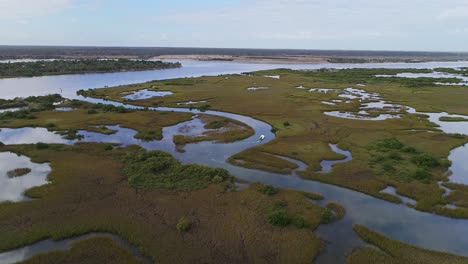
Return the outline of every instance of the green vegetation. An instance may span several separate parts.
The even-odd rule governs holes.
[[[189,218],[185,216],[184,216],[180,218],[176,226],[176,229],[180,232],[187,232],[190,228],[192,223],[191,222]]]
[[[126,59],[108,60],[90,60],[85,59],[81,60],[66,60],[44,61],[30,62],[4,63],[0,64],[0,77],[26,77],[50,75],[65,74],[95,73],[110,72],[132,71],[155,70],[181,67],[181,63],[173,63],[158,61],[130,60]]]
[[[276,188],[272,186],[268,185],[258,184],[257,190],[261,193],[271,196],[277,194],[279,192],[278,188]]]
[[[18,177],[23,176],[31,172],[32,170],[29,168],[17,168],[13,170],[7,172],[7,176],[10,178]]]
[[[135,153],[128,153],[124,160],[125,164],[124,171],[128,178],[130,186],[139,189],[158,189],[181,190],[185,191],[206,188],[211,182],[219,182],[218,178],[221,177],[222,181],[228,180],[229,176],[227,170],[216,168],[212,168],[195,164],[183,165],[169,154],[161,151],[145,151],[143,149]]]
[[[369,149],[371,152],[373,157],[370,163],[371,166],[377,164],[381,167],[376,173],[399,180],[407,181],[416,180],[429,183],[433,176],[431,171],[438,168],[444,169],[448,168],[450,164],[446,159],[440,161],[434,157],[426,153],[420,153],[413,147],[403,145],[397,138],[391,137],[375,142],[369,145]]]
[[[23,264],[52,264],[71,263],[76,264],[80,263],[95,264],[109,263],[122,264],[132,264],[143,263],[136,259],[128,250],[124,249],[115,243],[111,238],[103,237],[97,237],[74,243],[70,250],[64,251],[53,251],[49,253],[37,255],[25,261],[18,263]]]
[[[225,184],[208,184],[206,188],[182,192],[173,190],[154,189],[136,190],[128,184],[128,178],[123,173],[125,165],[122,161],[128,153],[137,153],[141,150],[136,147],[118,148],[108,151],[104,150],[108,144],[88,143],[81,143],[73,146],[52,145],[47,149],[38,150],[32,145],[2,146],[0,151],[10,151],[30,157],[33,162],[50,162],[53,169],[49,176],[50,184],[28,190],[27,195],[36,199],[23,203],[0,203],[0,251],[16,248],[47,238],[60,239],[76,236],[92,232],[102,232],[113,233],[140,249],[143,255],[149,256],[155,263],[188,263],[196,259],[206,263],[244,263],[248,262],[261,263],[308,263],[317,256],[323,244],[309,229],[315,229],[320,223],[320,216],[324,208],[309,202],[302,193],[283,189],[273,196],[264,195],[256,190],[256,185],[237,191],[225,191]],[[281,199],[281,204],[286,205],[285,209],[291,217],[302,216],[309,228],[297,228],[293,225],[281,228],[269,224],[268,216]],[[92,251],[92,246],[75,253],[67,252],[68,258],[57,257],[58,261],[77,259],[88,260],[83,255],[100,257],[109,255],[121,256],[115,247],[102,243],[107,249]],[[188,235],[181,235],[176,226],[182,216],[188,216],[192,224]],[[43,257],[52,261],[56,257]]]
[[[439,118],[440,121],[451,122],[467,122],[468,120],[468,119],[461,117],[454,117],[444,116]]]
[[[21,108],[20,110],[14,111],[9,111],[0,113],[0,120],[21,119],[35,119],[34,113],[37,112],[54,109],[55,108],[54,103],[60,102],[65,99],[58,94],[50,94],[52,95],[40,96],[33,96],[25,98],[17,98],[9,100],[4,99],[0,99],[0,109]]]
[[[363,226],[355,225],[354,230],[362,239],[370,245],[354,251],[347,259],[347,264],[363,264],[372,263],[395,264],[447,264],[468,263],[468,258],[457,256],[447,253],[439,252],[423,249],[394,240],[385,237],[381,234],[373,231]]]

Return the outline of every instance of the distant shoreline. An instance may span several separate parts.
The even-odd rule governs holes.
[[[468,52],[432,52],[410,51],[377,51],[355,50],[316,50],[274,49],[250,49],[208,48],[134,47],[90,47],[54,46],[0,46],[0,60],[37,59],[140,59],[146,60],[150,59],[216,61],[230,61],[254,63],[308,64],[323,63],[368,63],[401,62],[452,61],[468,60]]]

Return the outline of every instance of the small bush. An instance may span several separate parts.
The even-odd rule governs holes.
[[[415,153],[417,152],[416,149],[410,146],[404,146],[401,150],[402,152],[411,153]]]
[[[287,121],[286,121],[282,124],[285,126],[290,126],[290,123]]]
[[[388,156],[389,159],[396,160],[401,160],[403,159],[399,152],[393,151],[395,152],[391,152]]]
[[[187,232],[191,227],[191,223],[190,219],[185,216],[184,216],[180,218],[176,226],[177,230],[180,232]]]
[[[428,154],[423,154],[416,156],[412,157],[411,161],[419,167],[422,168],[434,168],[440,166],[440,162],[435,158],[431,156]]]
[[[266,195],[272,196],[278,193],[279,191],[279,189],[269,185],[261,185],[258,189],[258,191]]]
[[[224,181],[224,178],[218,175],[215,176],[210,180],[215,183],[220,183]]]
[[[273,133],[274,133],[278,132],[278,128],[274,127],[272,127],[270,131]]]
[[[109,151],[113,149],[113,146],[109,144],[110,145],[106,145],[104,149],[104,150]]]
[[[268,218],[270,224],[271,224],[275,226],[283,227],[288,226],[291,222],[292,221],[290,217],[288,215],[286,211],[282,210],[278,210],[271,213]]]
[[[335,217],[333,211],[327,208],[323,211],[323,212],[321,216],[321,222],[325,224],[332,223],[335,219]]]
[[[49,147],[49,145],[45,143],[40,142],[36,144],[36,149],[40,149],[38,150],[44,149],[48,149]]]
[[[273,205],[274,209],[279,210],[279,209],[283,209],[287,207],[287,202],[284,200],[279,200],[275,201]]]
[[[392,149],[394,150],[398,150],[402,148],[403,146],[403,144],[397,139],[393,137],[391,138],[387,138],[380,141],[375,144],[375,148],[376,147],[378,151],[387,151]]]
[[[292,220],[293,225],[299,229],[306,228],[310,227],[310,224],[306,221],[304,217],[300,216],[296,217],[295,216]]]
[[[427,182],[432,178],[432,174],[426,169],[418,169],[413,173],[412,178],[413,178],[420,181]]]

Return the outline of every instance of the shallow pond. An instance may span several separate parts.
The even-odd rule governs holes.
[[[25,190],[48,183],[47,178],[48,175],[51,171],[49,164],[45,163],[41,164],[33,163],[28,157],[16,155],[15,153],[7,152],[0,152],[0,202],[5,201],[14,201],[12,202],[22,201],[28,199],[23,194]],[[32,171],[22,176],[10,178],[7,174],[8,172],[20,168],[28,168]]]
[[[136,91],[123,97],[124,99],[131,100],[140,100],[147,99],[155,97],[161,97],[168,96],[173,94],[173,92],[169,91],[152,91],[147,89],[143,89],[143,90]]]

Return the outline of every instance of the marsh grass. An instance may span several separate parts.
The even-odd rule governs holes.
[[[355,250],[347,259],[348,264],[386,263],[411,264],[449,264],[468,263],[468,258],[454,255],[447,253],[423,249],[385,237],[381,234],[359,225],[355,225],[353,229],[362,239],[373,247],[367,246],[363,248]]]
[[[36,255],[29,259],[18,263],[23,264],[49,264],[72,263],[103,264],[101,263],[128,264],[144,263],[134,257],[131,253],[114,242],[111,238],[103,237],[97,237],[78,242],[73,244],[70,250],[60,251],[53,251],[48,253]]]
[[[189,191],[180,191],[161,189],[136,190],[128,184],[127,178],[123,173],[124,166],[122,160],[128,152],[139,152],[138,147],[117,148],[110,151],[103,150],[106,144],[90,143],[82,143],[72,146],[61,146],[60,151],[55,150],[55,144],[48,149],[38,150],[32,145],[3,146],[1,151],[10,151],[31,157],[33,162],[50,162],[53,171],[49,176],[50,184],[28,190],[27,195],[37,198],[26,203],[0,203],[0,251],[16,248],[47,238],[58,239],[76,236],[92,232],[106,232],[115,234],[139,248],[142,254],[151,257],[154,262],[163,263],[187,263],[197,259],[203,262],[230,263],[263,262],[265,255],[271,256],[268,262],[287,263],[285,262],[308,263],[318,255],[322,242],[309,230],[316,228],[320,223],[320,214],[325,209],[308,201],[301,193],[283,189],[274,196],[265,195],[257,191],[255,185],[235,192],[225,191],[223,184],[209,184],[206,188]],[[298,228],[293,225],[281,228],[268,224],[268,216],[277,200],[285,200],[287,211],[291,216],[302,216],[310,228]],[[175,226],[182,216],[187,216],[193,223],[188,235],[181,235]],[[90,256],[108,255],[86,249]],[[115,252],[116,257],[119,253],[110,247],[108,251]]]

